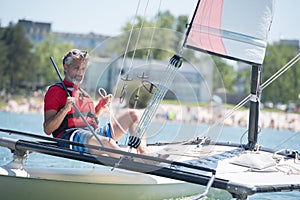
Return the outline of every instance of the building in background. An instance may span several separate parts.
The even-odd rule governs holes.
[[[168,65],[169,60],[153,60],[147,61],[143,59],[136,59],[126,58],[124,62],[124,67],[121,69],[123,58],[116,59],[108,58],[93,58],[90,63],[83,86],[90,94],[97,95],[98,89],[101,87],[105,89],[108,93],[114,93],[115,91],[119,91],[119,97],[121,89],[124,85],[131,81],[136,83],[136,85],[142,86],[144,81],[149,82],[157,86],[170,75],[166,74],[165,71]],[[213,71],[213,63],[204,58],[204,62],[193,64],[186,62],[183,63],[181,68],[178,70],[174,80],[168,90],[165,99],[177,100],[181,102],[208,102],[212,99]],[[127,77],[128,81],[123,81]]]
[[[23,25],[23,26],[25,30],[26,37],[30,40],[35,43],[42,42],[50,33],[52,34],[62,41],[71,43],[75,46],[80,49],[91,49],[95,48],[95,46],[110,37],[99,34],[92,33],[84,34],[70,33],[56,32],[52,32],[51,29],[51,23],[40,22],[36,22],[28,20],[23,19],[18,21],[19,24]]]
[[[142,59],[134,59],[133,63],[130,58],[125,59],[125,65],[120,74],[123,58],[93,58],[93,59],[87,72],[83,85],[89,93],[96,95],[98,88],[102,87],[110,93],[114,92],[117,83],[122,84],[121,76],[122,77],[127,74],[135,78],[139,75],[143,73],[148,76],[150,81],[156,84],[165,77],[164,71],[168,64],[168,60],[165,61],[157,60],[146,61]],[[213,63],[209,63],[206,58],[201,63],[193,64],[186,62],[183,65],[178,71],[178,73],[166,96],[169,99],[175,99],[187,102],[207,102],[211,100],[212,96]],[[34,43],[42,42],[49,34],[52,34],[64,42],[68,42],[80,49],[94,49],[98,44],[111,37],[93,33],[85,34],[51,32],[51,23],[36,22],[23,19],[18,22],[24,26],[26,37]]]

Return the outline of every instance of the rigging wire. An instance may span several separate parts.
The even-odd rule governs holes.
[[[262,90],[274,81],[279,77],[286,71],[291,67],[297,62],[299,61],[300,57],[300,53],[299,53],[279,70],[266,81],[261,85],[260,89]]]
[[[151,54],[151,48],[153,41],[156,30],[158,20],[156,20],[155,24],[153,28],[153,29],[149,43],[148,48],[146,59],[146,64],[150,63],[149,62],[149,58]],[[139,96],[140,91],[140,87],[139,87],[137,92],[135,101],[134,103],[134,107],[132,108],[136,109],[137,103]],[[162,0],[160,0],[157,13],[157,16],[159,16],[161,5]],[[142,81],[148,77],[146,76],[145,75],[143,71],[143,74],[140,76],[137,77],[142,79]],[[132,63],[133,61],[134,55],[132,58]],[[144,22],[143,20],[142,27],[144,23]],[[135,49],[137,48],[137,44],[136,43],[136,47]],[[147,3],[147,8],[148,6],[148,1]],[[145,18],[145,13],[144,15],[144,20]],[[146,10],[145,8],[145,12],[146,14]]]
[[[131,69],[133,65],[133,61],[135,57],[136,52],[139,42],[142,30],[144,26],[146,14],[147,8],[148,8],[149,0],[147,0],[147,1],[144,11],[143,15],[143,19],[141,25],[139,29],[137,38],[133,52],[132,59],[131,57],[131,62],[129,66],[129,72],[130,70]]]
[[[146,129],[151,121],[151,120],[156,112],[158,107],[160,104],[168,89],[168,88],[174,79],[175,78],[178,67],[176,67],[177,64],[172,63],[172,59],[171,59],[164,73],[165,74],[167,75],[165,79],[163,79],[161,83],[156,87],[157,89],[142,116],[138,123],[137,127],[134,133],[134,135],[139,137],[143,137],[144,133],[145,133]]]
[[[165,75],[166,73],[166,78],[164,79],[156,85],[152,84],[155,86],[156,90],[143,114],[140,119],[136,128],[133,135],[139,137],[137,138],[141,138],[145,135],[146,129],[149,125],[155,114],[162,100],[169,88],[176,75],[177,70],[179,69],[182,63],[182,58],[181,58],[183,51],[183,45],[181,45],[180,49],[178,52],[178,54],[173,56],[170,60],[167,67],[164,72]],[[150,41],[152,43],[155,31],[155,27]],[[160,2],[157,16],[159,16],[161,1]],[[150,54],[150,49],[148,49],[147,62]]]
[[[129,47],[132,37],[133,30],[135,26],[135,20],[137,19],[139,7],[140,7],[141,0],[139,0],[138,3],[135,14],[132,20],[132,24],[129,35],[127,42],[127,43],[123,57],[122,61],[121,66],[117,80],[117,81],[116,85],[118,85],[122,72],[123,68],[124,68],[125,62]],[[116,87],[114,93],[115,94],[116,94],[117,88],[118,87]]]
[[[128,151],[130,152],[131,151],[133,147],[137,148],[141,141],[141,138],[143,138],[145,132],[151,121],[151,120],[156,112],[159,105],[167,91],[170,85],[174,79],[176,75],[177,70],[179,69],[182,63],[182,61],[181,56],[175,55],[170,59],[170,60],[164,74],[166,74],[166,78],[161,81],[156,87],[156,91],[152,97],[149,104],[148,105],[140,119],[132,136],[129,137],[129,141],[128,143],[129,147]],[[123,158],[122,156],[117,164],[116,162],[115,168],[116,167],[118,167],[121,162]],[[155,32],[154,31],[152,35],[151,42],[152,42],[153,37]],[[140,34],[141,33],[141,29],[140,28],[139,33]],[[137,47],[137,43],[135,47],[136,49]],[[143,22],[141,27],[142,28],[143,26]],[[139,36],[137,41],[138,42],[139,40]],[[149,56],[149,52],[148,50],[148,54]]]
[[[132,38],[133,30],[135,26],[135,22],[137,18],[139,9],[140,8],[141,0],[139,0],[137,5],[134,17],[132,19],[132,24],[129,35],[126,46],[122,61],[120,70],[118,76],[116,84],[117,86],[119,83],[120,78],[121,80],[121,76],[125,63],[127,54],[128,54],[129,45],[130,45]],[[115,115],[112,110],[110,104],[109,108],[108,106],[105,106],[105,107],[108,111],[110,115],[109,119],[111,122],[112,118],[123,132],[126,132],[123,128],[119,123],[116,118]],[[117,87],[115,87],[114,93],[115,95],[117,91]],[[98,91],[100,95],[100,91]],[[125,78],[128,79],[129,77]],[[112,127],[111,127],[112,129],[114,128]],[[113,130],[112,130],[113,132],[115,131]],[[148,3],[147,4],[148,6]],[[123,88],[124,90],[124,87]]]
[[[139,29],[137,38],[134,49],[133,53],[129,67],[129,72],[133,66],[133,61],[135,57],[136,51],[137,50],[140,39],[141,33],[144,27],[144,25],[146,17],[146,13],[148,8],[149,2],[149,0],[148,0],[145,7],[143,15],[143,19],[141,25]],[[151,35],[151,38],[149,42],[149,46],[147,54],[146,63],[148,63],[151,52],[151,48],[153,41],[154,36],[156,31],[157,21],[156,22]],[[124,64],[128,50],[129,46],[130,40],[128,40],[127,46],[123,59],[122,69],[124,66]],[[159,15],[160,10],[162,1],[160,0],[158,8],[157,15]],[[134,24],[133,23],[131,30],[129,39],[131,39],[134,26]],[[136,103],[138,102],[135,102],[134,106],[134,110],[136,107]],[[135,19],[137,19],[137,11],[136,12]],[[138,10],[139,6],[138,5],[137,9]],[[143,77],[145,77],[144,75],[143,73]],[[139,3],[140,5],[140,0]],[[139,89],[138,92],[139,94]],[[137,95],[139,95],[138,93]]]
[[[141,0],[139,0],[138,3],[135,14],[132,20],[132,24],[127,43],[122,62],[116,85],[118,85],[120,79],[124,80],[125,82],[123,86],[122,93],[126,94],[126,90],[127,84],[125,83],[129,80],[128,74],[125,80],[121,78],[121,74],[123,70],[128,52],[129,46],[132,40],[133,32],[138,14],[139,8],[140,8]],[[144,16],[141,27],[139,29],[138,36],[134,49],[133,54],[130,65],[129,66],[129,72],[132,67],[133,63],[133,61],[139,40],[144,23],[147,9],[148,7],[149,0],[148,0],[144,10]],[[116,123],[118,123],[115,117],[112,117],[113,113],[111,109],[109,109],[110,117],[110,119],[113,118],[115,119]],[[117,91],[117,87],[115,87],[114,95]],[[125,132],[123,128],[120,126],[121,130]]]
[[[149,45],[146,58],[146,64],[150,63],[149,62],[149,58],[151,54],[151,48],[153,41],[156,30],[157,25],[158,21],[159,20],[156,20],[151,36],[149,43]],[[136,108],[139,98],[141,88],[143,85],[143,81],[148,78],[145,74],[144,71],[143,74],[140,76],[136,76],[141,79],[142,83],[142,85],[140,86],[138,88],[137,92],[135,96],[133,109],[137,109]],[[141,31],[144,26],[144,24],[146,16],[146,9],[147,11],[149,1],[147,1],[147,4],[145,8],[143,21],[139,31],[138,39],[137,39],[134,51],[134,54],[133,54],[130,67],[132,67],[133,63],[133,60],[135,56],[135,54],[139,40]],[[159,16],[161,5],[162,0],[160,0],[157,12],[157,17]],[[125,143],[126,141],[126,145],[127,143],[127,139],[126,139]],[[131,148],[128,150],[131,151]],[[141,136],[140,138],[142,138]],[[138,128],[138,125],[137,126]]]
[[[276,73],[264,83],[261,86],[257,85],[258,89],[259,88],[258,92],[260,92],[271,83],[280,76],[300,59],[300,54],[299,54],[294,58]],[[217,121],[210,127],[209,127],[207,131],[201,133],[201,135],[206,133],[212,128],[220,124],[226,119],[232,115],[237,110],[247,103],[251,96],[250,94],[246,97],[238,104],[232,109],[229,112],[225,113],[224,117]],[[143,115],[140,121],[144,121],[145,122],[140,125],[141,128],[148,126],[148,123],[152,116],[154,112],[150,112],[146,114],[148,115]],[[144,21],[142,21],[142,24],[139,30],[138,35],[133,54],[131,61],[130,67],[131,69],[133,61],[136,51],[137,47],[140,37],[141,31],[144,25]],[[134,26],[134,24],[133,23],[131,30],[129,38],[124,56],[122,64],[122,69],[124,66],[124,64],[126,56],[128,51],[129,45],[129,43],[131,39]],[[148,51],[147,58],[146,62],[148,62],[151,50],[149,47]],[[162,97],[163,93],[161,93],[154,98],[158,100]],[[151,43],[153,39],[155,31],[155,29],[154,28],[150,42]],[[145,8],[144,13],[144,17],[149,3],[149,1],[147,1],[147,5]],[[153,110],[157,110],[155,105]],[[140,0],[138,6],[137,10],[138,10],[140,2]],[[142,132],[140,136],[143,136],[144,132],[143,134]],[[164,84],[159,85],[164,87]],[[135,18],[138,17],[136,13]],[[182,54],[182,49],[180,51]],[[168,79],[166,82],[170,81]]]
[[[148,63],[151,52],[151,47],[153,42],[154,36],[155,35],[158,21],[158,19],[157,19],[153,28],[153,30],[150,41],[149,42],[149,46],[147,55],[146,59],[146,63]],[[158,18],[160,12],[162,0],[160,0],[157,12],[157,16],[156,17]]]
[[[223,117],[218,120],[204,131],[195,138],[198,138],[208,133],[210,130],[219,125],[232,115],[234,113],[247,103],[251,97],[251,94],[250,94],[247,96],[242,100],[235,106],[231,109],[225,113],[224,117]],[[300,60],[300,54],[298,54],[285,65],[272,76],[260,86],[260,92],[264,89],[271,83],[280,76],[291,67],[298,61]],[[191,142],[191,140],[187,140],[185,141],[179,143],[182,144]],[[242,135],[240,141],[240,143],[243,137],[247,132],[249,130],[246,130]],[[280,144],[280,145],[285,142],[294,137],[295,136],[292,136]],[[297,133],[294,135],[297,135],[298,131]],[[192,139],[193,141],[194,139],[194,138]],[[279,146],[278,144],[277,148]]]
[[[129,37],[124,55],[117,83],[116,84],[117,86],[121,77],[121,73],[123,68],[124,68],[124,65],[128,51],[130,42],[131,42],[133,30],[135,25],[135,20],[136,20],[138,15],[137,14],[140,6],[141,0],[139,0],[135,15],[133,19],[132,27],[131,28]],[[138,36],[135,45],[133,53],[129,67],[129,71],[130,71],[133,65],[133,61],[135,56],[136,51],[139,41],[142,29],[143,29],[144,24],[145,20],[146,12],[148,8],[149,0],[147,0],[147,2],[144,10],[143,19],[142,23],[139,29]],[[114,170],[114,168],[119,166],[124,157],[121,157],[120,159],[111,170]],[[126,90],[127,85],[126,82],[125,82],[123,86],[122,92],[124,89]],[[132,148],[131,146],[128,151],[130,152]],[[116,86],[115,93],[116,94],[117,87]],[[128,74],[127,77],[125,81],[128,79]],[[122,129],[123,129],[120,125],[119,127]],[[153,37],[152,35],[151,40]],[[115,120],[116,122],[118,121],[116,120]],[[152,39],[151,42],[152,44]],[[125,92],[126,94],[126,91],[124,91]],[[124,132],[126,132],[125,130]],[[154,36],[154,33],[153,34]]]
[[[247,96],[235,106],[232,109],[225,113],[224,117],[223,117],[218,120],[212,125],[210,126],[204,131],[199,135],[196,137],[199,137],[208,133],[210,130],[219,125],[221,125],[221,123],[225,121],[225,120],[231,116],[232,116],[232,114],[238,110],[247,103],[251,96],[250,94]]]
[[[140,28],[139,29],[138,35],[135,46],[131,61],[130,68],[133,66],[133,62],[135,55],[136,51],[139,41],[142,29],[144,26],[146,15],[147,7],[148,9],[149,0],[148,0],[144,10],[144,14],[142,23]],[[149,42],[149,47],[147,52],[146,63],[148,63],[148,61],[151,51],[151,47],[155,32],[155,30],[157,22],[154,27],[154,29],[152,33],[151,38]],[[136,109],[137,103],[139,97],[140,91],[140,86],[138,89],[134,103],[133,109]],[[142,81],[145,77],[146,78],[145,74],[143,73],[141,77]],[[158,10],[158,14],[160,9],[161,4],[161,0],[160,1],[159,7]]]
[[[298,54],[293,58],[280,69],[267,80],[259,87],[260,91],[260,92],[268,86],[278,78],[285,72],[290,68],[297,62],[300,60],[300,54]],[[239,109],[246,104],[251,97],[251,94],[250,94],[247,96],[234,107],[226,113],[225,114],[223,118],[221,118],[218,120],[211,126],[199,135],[197,136],[199,137],[206,134],[213,128],[219,125],[221,125],[222,122],[231,116],[235,112]]]
[[[129,45],[131,41],[132,37],[133,30],[135,22],[135,19],[137,19],[137,15],[140,5],[140,0],[139,2],[136,11],[135,18],[134,16],[133,21],[129,37],[124,55],[118,80],[117,84],[119,82],[122,70],[123,69],[127,53],[128,53]],[[131,62],[129,69],[129,72],[133,65],[133,62],[140,38],[142,30],[144,26],[146,13],[148,7],[149,1],[150,0],[148,0],[144,10],[144,15],[142,23],[139,29],[138,36],[135,45],[132,57]],[[155,34],[157,21],[153,30],[149,44],[149,47],[153,46],[152,45],[153,39]],[[118,123],[116,119],[112,116],[113,114],[110,108],[106,107],[110,114],[110,120],[113,119]],[[148,62],[150,56],[151,50],[151,48],[149,48],[148,51],[147,58],[146,62]],[[160,1],[158,9],[158,13],[159,15],[161,4],[161,0]],[[119,123],[120,128],[125,132],[123,128],[122,128]],[[123,89],[127,89],[125,88],[123,87]],[[115,92],[113,93],[116,93],[116,89]],[[124,85],[125,87],[127,86],[125,85]],[[136,106],[136,101],[135,104]],[[127,79],[126,80],[127,82]]]

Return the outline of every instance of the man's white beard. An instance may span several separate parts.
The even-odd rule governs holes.
[[[67,79],[71,81],[70,82],[76,85],[78,85],[82,83],[83,81],[83,76],[81,80],[76,80],[76,76],[77,76],[76,74],[73,78],[68,75],[70,74],[66,74]]]

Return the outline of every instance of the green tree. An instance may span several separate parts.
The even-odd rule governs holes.
[[[175,18],[170,12],[171,11],[167,11],[163,12],[160,12],[158,16],[157,24],[156,26],[160,28],[162,28],[173,29],[174,31],[176,23]]]
[[[249,94],[250,92],[250,88],[251,70],[252,70],[251,66],[248,67],[242,70],[237,71],[236,82],[238,82],[238,81],[242,83],[244,83],[244,88],[245,86],[244,92],[245,94]]]
[[[298,61],[294,66],[287,71],[281,76],[264,89],[262,96],[263,101],[271,101],[275,103],[279,102],[283,103],[287,103],[290,101],[294,101],[294,102],[298,101],[298,97],[300,89],[300,78],[299,80],[300,72],[300,64]],[[265,81],[280,69],[294,57],[298,53],[298,49],[289,45],[278,43],[280,44],[269,45],[267,49],[265,58],[263,66],[263,74],[262,78],[263,82]]]
[[[213,59],[216,66],[216,70],[217,70],[220,72],[218,73],[214,73],[213,81],[214,79],[214,84],[213,88],[214,90],[218,88],[215,88],[221,85],[224,85],[228,93],[233,93],[234,91],[234,85],[237,77],[237,73],[233,68],[231,65],[227,64],[225,60],[221,58],[216,56],[212,56],[212,60]],[[219,77],[219,73],[221,75],[221,77]]]
[[[4,28],[0,28],[0,53],[1,51],[0,58],[0,77],[1,75],[0,84],[0,89],[6,89],[5,84],[8,79],[8,74],[6,73],[5,72],[8,60],[7,59],[7,47],[4,40],[3,39],[2,40],[5,29]]]
[[[1,68],[3,70],[3,74],[5,79],[3,83],[3,88],[9,89],[13,92],[19,92],[20,87],[28,86],[36,80],[35,73],[31,73],[35,71],[35,62],[34,64],[35,57],[31,50],[32,50],[32,45],[29,40],[25,37],[25,33],[23,28],[21,25],[17,24],[10,23],[8,27],[4,29],[3,33],[1,37],[1,41],[3,41],[6,47],[6,54],[7,60]]]
[[[71,49],[75,47],[69,43],[65,42],[60,42],[60,39],[58,38],[53,35],[49,34],[41,43],[37,44],[36,49],[35,47],[36,60],[38,64],[38,66],[35,72],[39,82],[43,85],[49,85],[56,81],[57,81],[58,83],[59,79],[53,66],[50,60],[50,57],[53,57],[58,68],[61,74],[63,75],[63,73],[62,58],[65,53],[66,52]]]
[[[181,33],[185,33],[187,27],[188,21],[188,16],[184,15],[180,15],[177,19],[176,26],[176,31],[180,32]]]
[[[173,31],[176,27],[181,30],[182,28],[181,22],[185,25],[187,20],[184,20],[182,16],[180,19],[181,21],[177,23],[176,19],[171,14],[168,10],[165,12],[161,12],[158,16],[153,19],[149,20],[143,18],[139,16],[136,19],[134,26],[129,22],[121,29],[125,32],[117,38],[111,40],[113,41],[109,45],[109,49],[105,54],[107,56],[113,52],[117,51],[116,54],[120,55],[124,54],[127,46],[128,40],[130,42],[128,47],[127,56],[130,57],[134,56],[135,58],[150,59],[160,59],[158,60],[168,59],[176,52],[179,50],[179,45],[182,39],[182,33],[180,34]]]

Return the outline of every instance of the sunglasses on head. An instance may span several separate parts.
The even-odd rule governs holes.
[[[67,58],[72,56],[72,57],[84,59],[88,56],[87,55],[88,52],[84,50],[72,50],[67,53],[66,54],[63,59],[63,63],[64,65]]]

